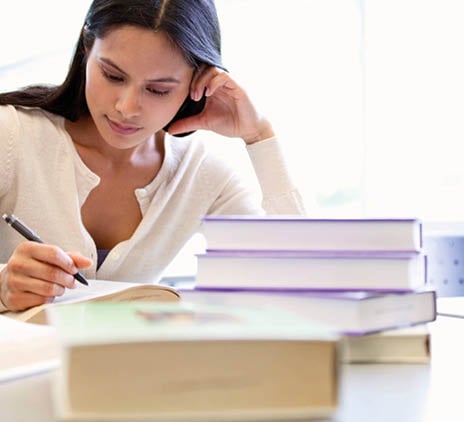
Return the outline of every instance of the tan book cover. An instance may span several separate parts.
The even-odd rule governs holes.
[[[431,346],[430,348],[431,335],[427,324],[421,324],[416,326],[405,328],[388,330],[375,334],[371,334],[360,336],[344,336],[341,341],[342,359],[345,363],[422,363],[429,364],[431,356]]]
[[[171,421],[266,420],[287,420],[331,415],[338,406],[338,336],[284,312],[267,310],[256,307],[207,306],[188,303],[169,304],[125,303],[88,303],[53,307],[50,311],[51,321],[57,327],[63,348],[62,367],[55,380],[55,404],[61,420],[167,420]]]

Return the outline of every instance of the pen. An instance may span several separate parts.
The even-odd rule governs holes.
[[[2,217],[10,227],[14,229],[25,238],[28,240],[40,243],[44,243],[40,237],[16,217],[17,216],[4,214]],[[76,280],[85,285],[88,285],[88,281],[79,271],[73,275]]]

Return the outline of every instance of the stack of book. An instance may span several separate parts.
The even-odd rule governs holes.
[[[376,333],[430,322],[436,319],[436,296],[434,291],[426,288],[427,259],[422,247],[422,225],[419,219],[313,219],[301,217],[275,216],[270,217],[240,216],[207,216],[202,223],[207,246],[205,253],[197,255],[197,272],[194,290],[215,293],[235,291],[240,293],[244,300],[266,304],[277,303],[348,336],[369,335],[377,339]],[[421,338],[423,345],[423,355],[428,353],[428,331]],[[385,332],[380,337],[384,342]]]

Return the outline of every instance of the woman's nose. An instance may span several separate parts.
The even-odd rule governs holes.
[[[121,113],[124,118],[130,118],[139,115],[141,111],[141,102],[140,93],[138,89],[134,87],[129,87],[122,89],[119,96],[115,106],[116,110]]]

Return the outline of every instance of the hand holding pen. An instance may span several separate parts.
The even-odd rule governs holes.
[[[78,272],[78,268],[85,268],[92,264],[91,260],[77,253],[66,253],[57,246],[44,244],[39,236],[13,215],[6,215],[2,217],[8,224],[30,242],[23,242],[19,244],[11,256],[6,267],[0,273],[0,297],[4,305],[13,310],[20,310],[43,303],[53,301],[54,297],[62,295],[66,288],[75,288],[74,278],[84,284],[89,284],[84,276]]]

